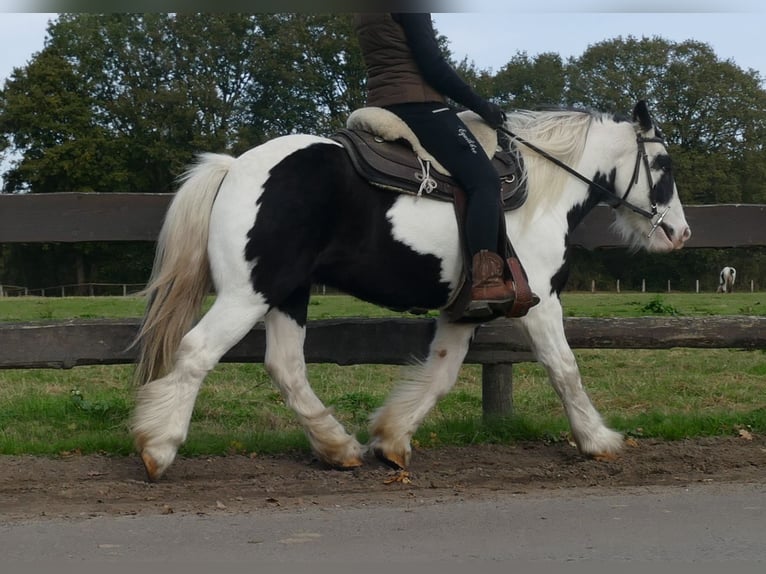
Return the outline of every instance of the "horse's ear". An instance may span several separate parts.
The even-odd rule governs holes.
[[[633,112],[633,121],[639,124],[643,132],[649,131],[653,126],[652,120],[646,103],[644,100],[640,100],[636,105]]]

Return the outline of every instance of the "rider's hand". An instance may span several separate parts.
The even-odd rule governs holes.
[[[486,104],[479,114],[493,129],[497,129],[505,124],[507,117],[505,113],[498,105],[491,102],[486,102]]]

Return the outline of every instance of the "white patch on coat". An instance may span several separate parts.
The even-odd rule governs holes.
[[[407,195],[400,195],[386,215],[392,224],[392,234],[394,239],[406,245],[417,253],[434,255],[441,260],[441,281],[449,283],[451,289],[456,288],[460,277],[462,262],[459,247],[457,224],[453,204],[426,198]]]

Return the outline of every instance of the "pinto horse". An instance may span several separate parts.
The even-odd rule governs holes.
[[[207,373],[259,321],[264,320],[266,337],[265,367],[305,430],[315,455],[333,468],[359,467],[368,451],[395,467],[407,468],[411,457],[411,437],[436,402],[452,388],[478,325],[452,320],[441,311],[427,358],[404,377],[370,419],[370,443],[364,446],[345,429],[314,393],[307,378],[303,346],[312,283],[328,284],[371,303],[398,309],[444,309],[461,282],[462,254],[453,205],[423,196],[400,194],[370,184],[356,172],[344,147],[331,138],[297,134],[275,138],[235,158],[220,154],[203,154],[187,172],[169,208],[158,240],[155,264],[147,290],[148,302],[139,336],[138,387],[131,431],[150,480],[157,480],[171,464],[187,434],[197,393]],[[644,101],[637,104],[631,117],[590,111],[521,111],[508,114],[506,125],[523,159],[528,197],[523,207],[505,213],[507,232],[540,302],[517,320],[564,406],[574,440],[583,456],[612,456],[622,447],[622,435],[606,426],[583,387],[578,365],[565,337],[560,293],[566,281],[568,236],[593,207],[603,201],[614,208],[615,227],[631,245],[660,253],[680,248],[691,235],[672,175],[669,153]],[[212,286],[217,294],[211,309],[200,318],[202,303]]]
[[[732,293],[734,289],[734,285],[736,277],[736,272],[735,268],[728,266],[724,266],[719,275],[719,285],[717,291],[719,293]]]

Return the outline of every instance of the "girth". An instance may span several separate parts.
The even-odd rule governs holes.
[[[395,192],[420,195],[425,174],[424,165],[415,154],[407,141],[401,140],[390,142],[366,131],[343,128],[330,137],[343,145],[358,173],[372,184]],[[523,205],[527,196],[527,190],[522,174],[522,168],[519,164],[520,157],[508,151],[501,150],[495,153],[492,163],[500,177],[502,200],[505,211],[513,210]],[[431,168],[427,173],[434,185],[424,195],[433,199],[450,202],[454,201],[455,191],[460,189],[458,184],[452,177],[439,172]]]

